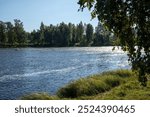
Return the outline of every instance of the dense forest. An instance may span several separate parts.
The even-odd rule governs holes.
[[[97,27],[94,28],[91,24],[87,24],[80,22],[80,23],[76,25],[71,23],[66,24],[63,22],[57,25],[53,25],[51,24],[48,26],[44,25],[44,24],[42,21],[40,27],[38,30],[34,30],[31,32],[26,32],[23,26],[23,22],[17,19],[15,19],[13,24],[10,22],[6,22],[0,21],[0,47],[63,47],[82,46],[106,46],[113,45],[113,42],[114,38],[111,33],[104,28],[101,23],[98,23]]]

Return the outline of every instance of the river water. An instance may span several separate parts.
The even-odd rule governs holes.
[[[68,83],[74,80],[94,74],[100,73],[106,71],[118,69],[129,69],[130,67],[127,60],[128,60],[126,53],[122,52],[122,51],[117,49],[114,51],[112,51],[112,47],[76,47],[72,48],[35,48],[5,49],[0,49],[0,99],[17,99],[21,96],[27,94],[37,92],[47,92],[50,94],[55,94],[58,89]]]

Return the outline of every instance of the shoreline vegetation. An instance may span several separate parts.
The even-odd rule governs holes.
[[[93,27],[90,23],[88,24],[81,22],[77,24],[69,23],[65,23],[63,22],[56,25],[51,24],[49,25],[45,25],[42,21],[39,29],[28,32],[24,29],[23,24],[24,23],[17,19],[14,19],[14,23],[10,22],[6,22],[0,21],[0,48],[22,47],[82,47],[101,46],[107,46],[116,45],[115,42],[115,36],[109,31],[99,22],[97,26],[95,27]]]
[[[147,86],[148,87],[145,87],[141,86],[137,79],[138,79],[138,77],[135,73],[130,70],[115,70],[117,71],[112,71],[104,72],[100,74],[94,75],[74,81],[59,89],[56,93],[56,95],[50,95],[47,93],[35,93],[22,96],[20,99],[25,100],[149,100],[150,98],[150,81],[148,81]]]

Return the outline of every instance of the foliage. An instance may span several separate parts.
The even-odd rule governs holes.
[[[113,43],[111,39],[110,38],[110,34],[111,36],[110,31],[108,31],[99,21],[98,25],[95,30],[94,40],[94,44],[96,44],[96,46],[100,46],[105,45],[105,46],[110,45]]]
[[[93,11],[92,12],[91,11],[92,17],[97,17],[105,26],[106,27],[117,36],[124,51],[128,51],[129,60],[132,64],[133,71],[134,70],[136,70],[139,74],[139,80],[143,86],[146,86],[147,79],[146,75],[150,73],[150,22],[150,2],[147,0],[79,0],[80,7],[82,10],[86,7]]]
[[[6,30],[5,31],[6,27],[5,25],[1,20],[0,22],[0,44],[4,46],[5,46],[6,40],[7,42],[6,33],[5,34]]]
[[[25,46],[27,42],[26,43],[27,40],[26,33],[23,27],[23,22],[19,21],[21,20],[15,19],[14,22],[14,26],[15,24],[14,28],[15,34],[16,32],[16,36],[15,39],[16,37],[15,41],[16,40],[18,45],[23,46]]]
[[[88,42],[93,41],[93,34],[94,30],[92,25],[91,24],[87,24],[86,31],[86,35],[87,43],[90,43]]]
[[[0,22],[0,47],[22,47],[26,46],[33,47],[60,47],[79,46],[95,46],[112,45],[112,44],[109,40],[109,39],[108,35],[104,35],[105,32],[99,34],[99,37],[94,36],[94,27],[90,24],[83,24],[81,21],[79,24],[75,25],[71,23],[67,24],[66,24],[63,22],[57,25],[54,25],[46,26],[42,21],[40,27],[38,30],[34,30],[31,32],[27,32],[24,30],[23,23],[19,20],[15,19],[14,21],[14,25],[10,22]],[[99,29],[99,30],[103,30],[103,29],[102,25]],[[103,43],[99,43],[98,41],[94,41],[94,40],[98,40]]]
[[[14,21],[14,25],[10,22],[4,22],[0,21],[0,47],[13,47],[20,46],[22,47],[27,45],[27,34],[24,29],[23,27],[23,23],[19,20],[15,19]]]

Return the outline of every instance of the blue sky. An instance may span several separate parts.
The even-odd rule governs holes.
[[[44,22],[45,25],[53,24],[55,25],[62,22],[68,23],[70,22],[76,24],[80,22],[81,21],[85,23],[90,23],[94,25],[92,26],[96,26],[98,21],[96,20],[98,19],[91,20],[91,17],[89,12],[86,8],[84,11],[85,12],[78,12],[79,5],[77,4],[78,0],[0,0],[0,20],[3,21],[9,21],[13,22],[14,19],[19,19],[23,22],[25,30],[30,31],[31,31],[34,29],[38,29],[40,25],[41,22]]]

